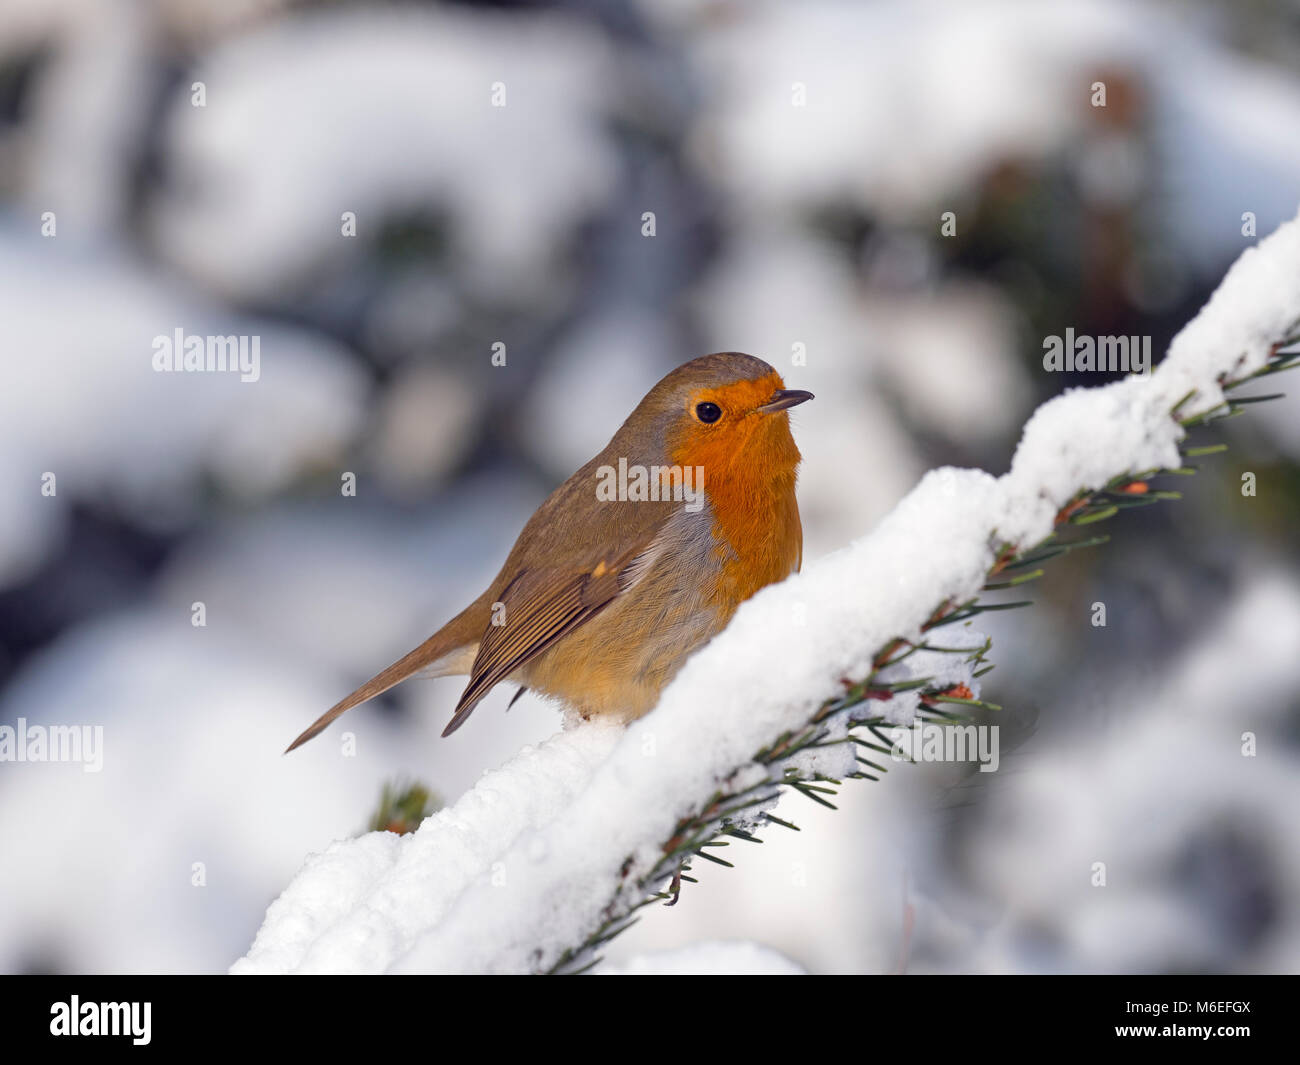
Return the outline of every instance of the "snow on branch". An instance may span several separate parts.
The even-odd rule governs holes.
[[[778,820],[767,814],[782,786],[794,786],[820,801],[844,777],[865,775],[857,748],[879,748],[859,730],[946,713],[943,704],[979,705],[977,669],[988,646],[945,634],[942,649],[927,643],[927,632],[977,614],[980,592],[1029,578],[1029,567],[1072,546],[1059,533],[1168,494],[1148,490],[1149,477],[1182,467],[1186,429],[1238,409],[1226,394],[1235,384],[1296,362],[1278,350],[1292,343],[1300,311],[1300,225],[1297,218],[1242,255],[1198,316],[1179,333],[1156,371],[1095,389],[1073,390],[1046,403],[1031,416],[1007,475],[951,468],[934,469],[871,533],[744,603],[727,629],[688,661],[652,713],[629,727],[583,724],[523,752],[407,837],[374,832],[313,855],[269,911],[249,953],[231,968],[235,972],[541,972],[580,969],[638,908],[677,889],[683,862],[703,856],[719,831],[744,838]]]

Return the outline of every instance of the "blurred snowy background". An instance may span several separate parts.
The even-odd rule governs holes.
[[[795,417],[808,559],[862,534],[932,465],[1006,468],[1026,413],[1062,388],[1108,379],[1043,372],[1042,337],[1064,332],[1149,335],[1158,354],[1245,246],[1244,214],[1266,235],[1300,202],[1300,15],[1293,3],[771,2],[764,0],[579,0],[450,4],[184,0],[0,0],[0,724],[103,724],[105,767],[0,763],[0,971],[221,971],[247,949],[267,907],[310,851],[363,829],[387,779],[416,776],[447,801],[560,720],[554,708],[500,689],[452,741],[437,738],[461,687],[455,679],[408,682],[287,759],[284,744],[341,694],[414,645],[481,589],[533,507],[596,449],[661,373],[719,348],[758,353],[819,398]],[[640,952],[717,940],[754,940],[811,972],[1296,971],[1300,962],[1300,399],[1292,397],[1214,430],[1233,449],[1207,460],[1183,502],[1141,510],[1114,524],[1112,545],[1053,564],[1030,612],[1000,617],[986,697],[1004,705],[1001,771],[897,766],[882,783],[848,786],[837,815],[791,796],[779,812],[804,828],[728,855],[739,869],[704,868],[677,908],[653,910],[608,956],[635,972]],[[261,336],[261,379],[153,372],[151,341],[175,331]],[[1257,474],[1258,495],[1241,497],[1242,472]],[[956,212],[957,235],[939,236],[944,211]]]

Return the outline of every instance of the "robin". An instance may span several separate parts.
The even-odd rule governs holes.
[[[801,567],[802,531],[794,489],[800,456],[791,434],[787,410],[814,397],[808,391],[788,390],[772,366],[748,354],[726,352],[703,356],[676,368],[651,389],[600,453],[555,490],[526,523],[503,567],[483,594],[428,639],[336,704],[289,745],[291,751],[319,733],[343,712],[382,693],[418,671],[430,676],[468,675],[469,681],[442,736],[456,731],[495,684],[508,680],[563,701],[585,718],[601,715],[628,722],[648,712],[690,653],[724,628],[742,601]]]

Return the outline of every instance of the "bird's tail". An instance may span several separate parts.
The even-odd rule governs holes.
[[[323,714],[286,748],[286,754],[312,739],[348,710],[377,696],[414,674],[433,665],[433,676],[467,671],[482,630],[474,613],[479,604],[477,602],[421,644],[362,685]],[[457,651],[469,650],[463,669],[458,661],[449,661],[445,668],[438,668],[441,660],[449,660]]]

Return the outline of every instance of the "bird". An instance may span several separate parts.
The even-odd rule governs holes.
[[[688,656],[725,627],[741,603],[761,589],[799,570],[802,559],[802,527],[794,488],[801,457],[790,429],[789,409],[814,398],[811,392],[786,388],[781,375],[763,359],[739,352],[717,352],[685,362],[654,385],[598,454],[560,485],[532,514],[488,589],[434,634],[334,705],[294,740],[286,754],[317,735],[342,714],[417,673],[428,676],[468,675],[468,682],[442,735],[457,731],[492,687],[504,681],[558,700],[587,721],[595,716],[627,723],[649,712]]]

